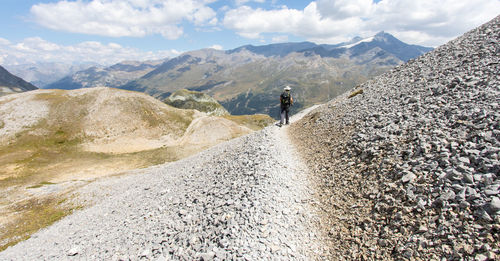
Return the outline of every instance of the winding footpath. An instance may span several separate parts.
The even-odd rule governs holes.
[[[102,179],[86,186],[78,191],[77,198],[80,202],[92,202],[91,206],[76,212],[51,226],[38,232],[28,239],[0,253],[0,260],[190,260],[257,259],[290,260],[317,259],[324,251],[318,230],[319,217],[315,209],[314,190],[308,182],[307,170],[291,143],[288,134],[288,127],[271,126],[263,130],[216,146],[191,157],[172,163],[134,171],[126,175]],[[298,120],[305,112],[294,116],[293,121]]]

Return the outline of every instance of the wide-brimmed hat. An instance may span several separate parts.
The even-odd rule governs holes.
[[[289,86],[287,86],[283,89],[286,91],[290,91],[291,89],[291,87]]]

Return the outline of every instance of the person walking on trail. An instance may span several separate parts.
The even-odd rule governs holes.
[[[289,116],[290,106],[293,106],[293,99],[290,93],[291,88],[289,87],[291,86],[287,86],[284,88],[284,92],[280,95],[280,122],[279,126],[281,127],[285,121],[288,126],[289,122]]]

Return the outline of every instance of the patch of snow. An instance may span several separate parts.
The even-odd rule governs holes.
[[[370,38],[366,38],[359,41],[355,43],[343,46],[340,47],[344,48],[351,48],[361,43],[366,42],[372,42],[374,39],[374,37],[368,37]]]

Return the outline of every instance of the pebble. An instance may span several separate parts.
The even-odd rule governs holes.
[[[68,256],[73,256],[77,255],[80,251],[80,249],[77,245],[76,247],[72,247],[67,253]]]

